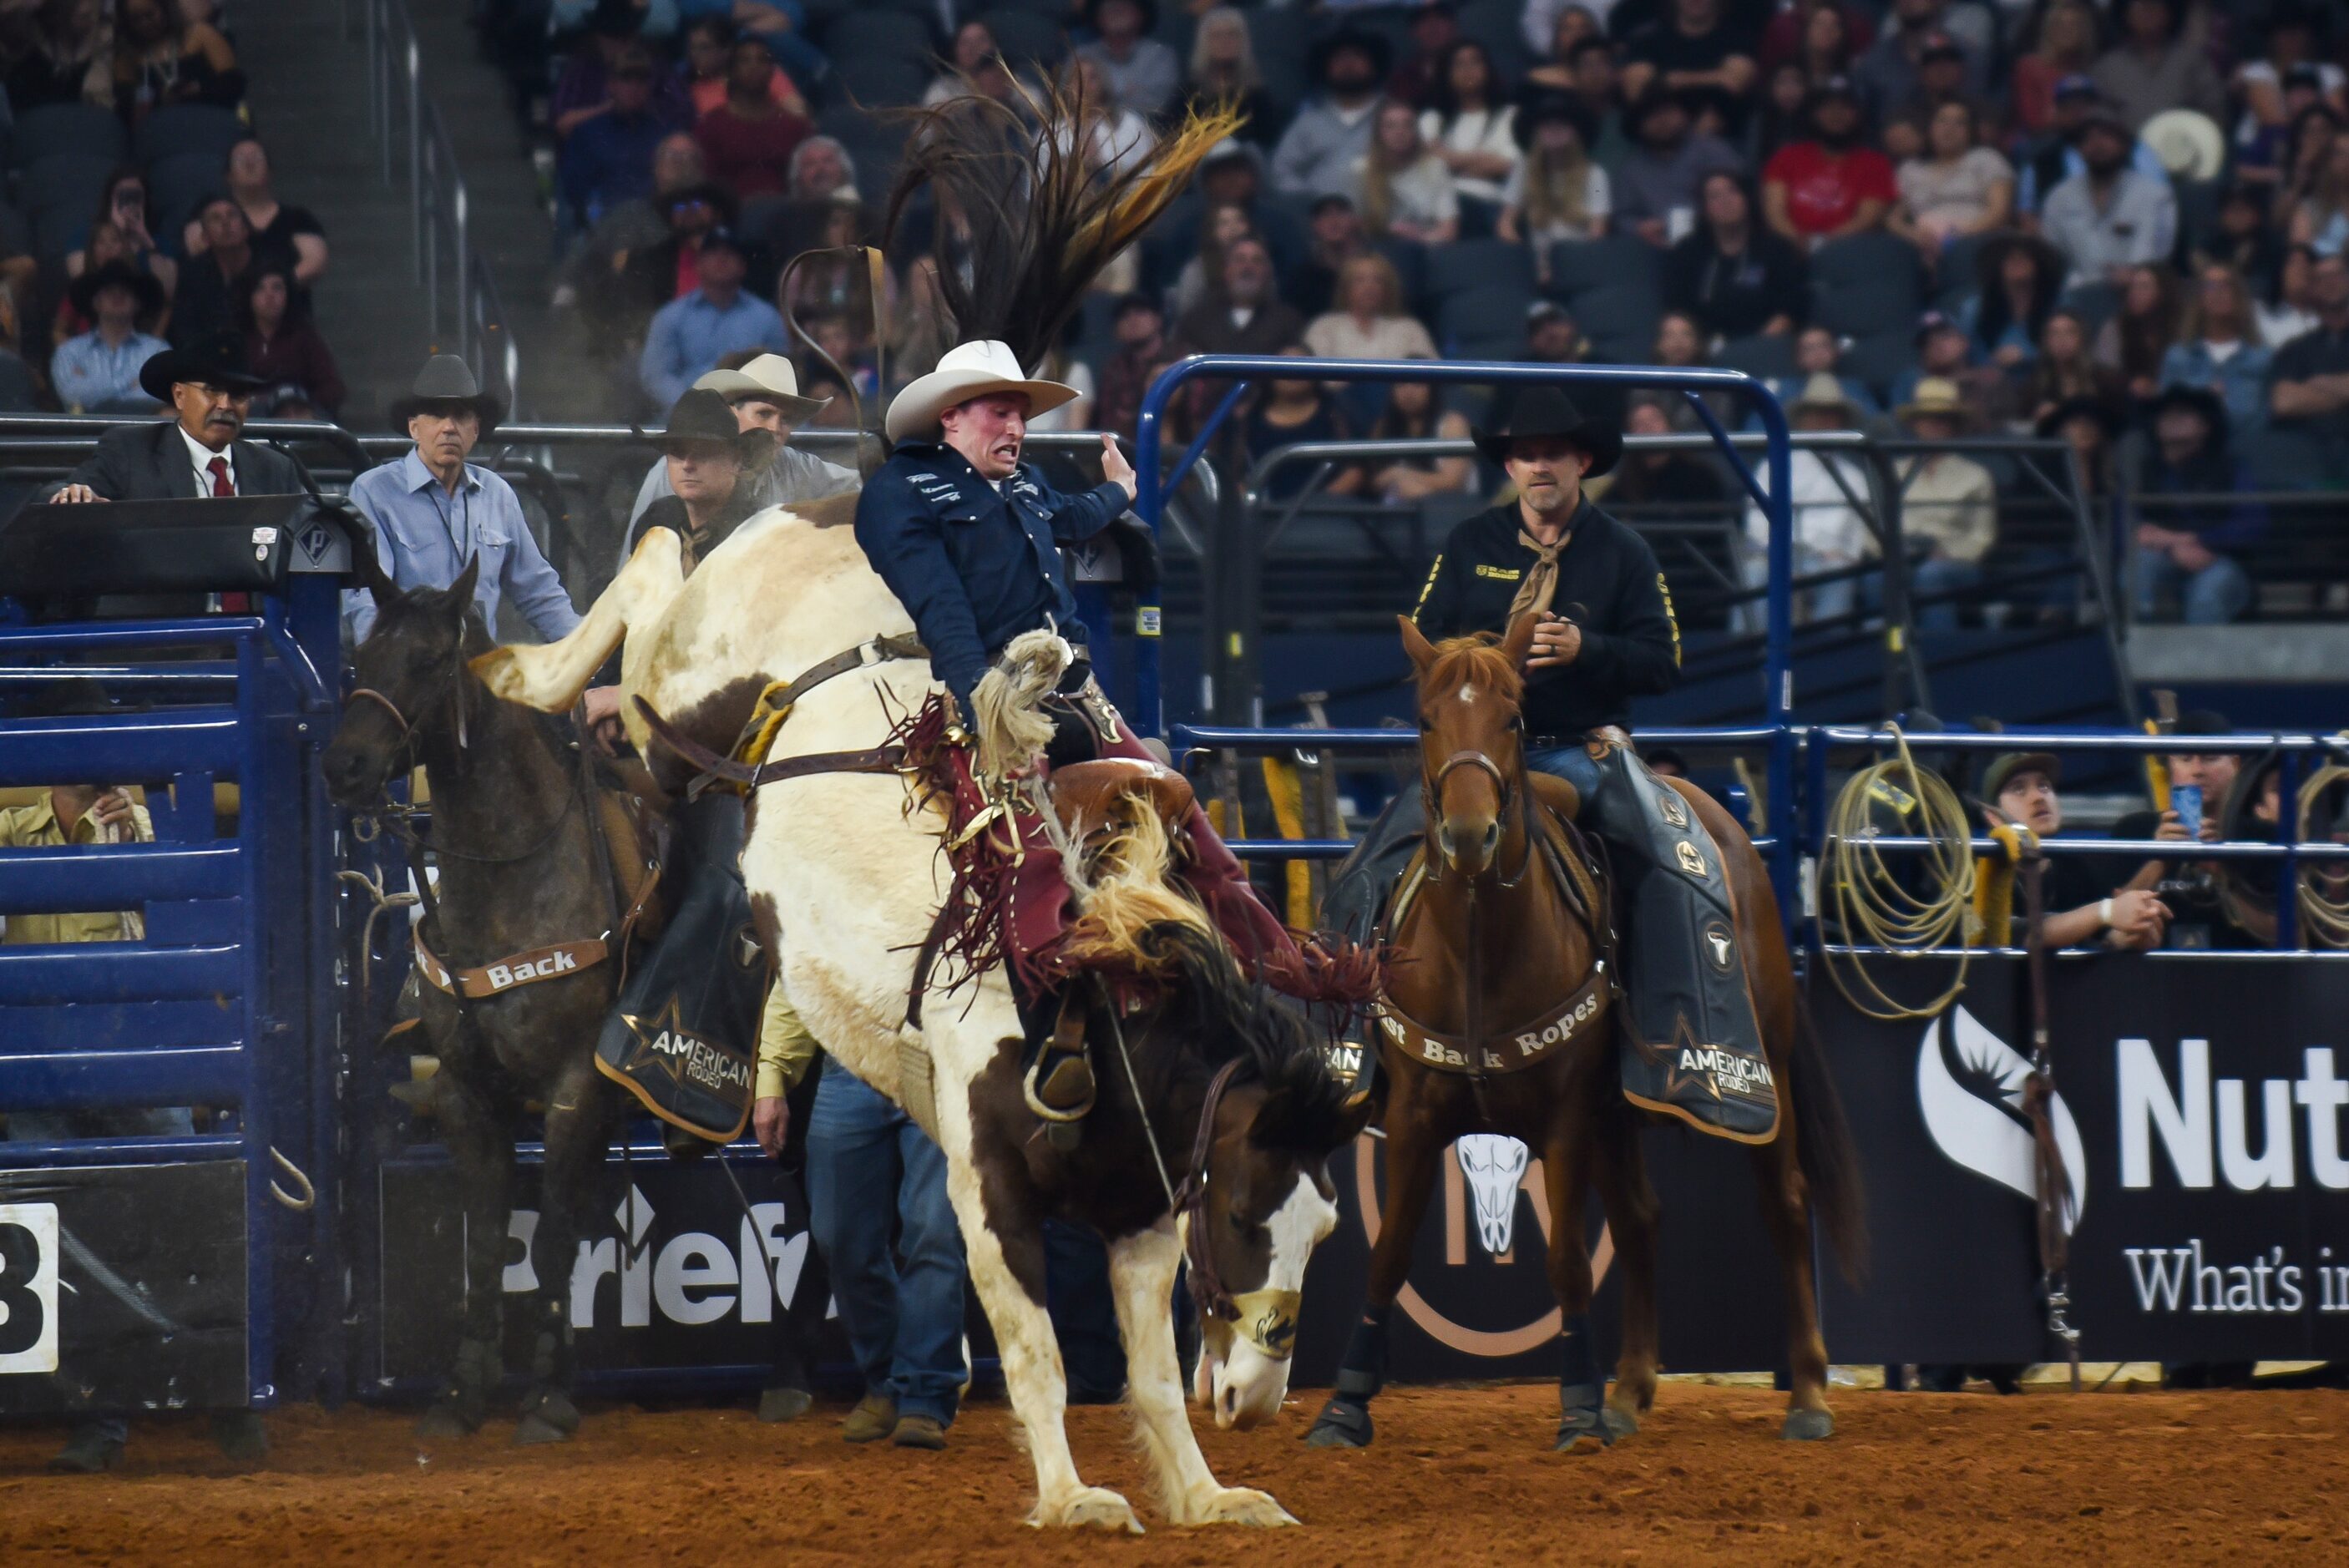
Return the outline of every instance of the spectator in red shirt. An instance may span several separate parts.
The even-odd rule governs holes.
[[[776,67],[767,44],[759,36],[747,34],[735,40],[729,57],[726,98],[699,119],[695,131],[712,177],[730,187],[737,199],[783,192],[787,188],[789,160],[798,145],[815,131],[810,120],[777,104],[769,94]]]
[[[1773,156],[1764,170],[1764,206],[1769,226],[1785,238],[1803,246],[1880,227],[1898,197],[1894,171],[1889,159],[1863,143],[1859,99],[1847,78],[1837,77],[1824,83],[1816,90],[1809,111],[1810,139],[1787,145]]]

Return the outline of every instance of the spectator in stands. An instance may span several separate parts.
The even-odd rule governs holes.
[[[922,105],[929,108],[970,92],[970,81],[988,64],[1000,58],[999,41],[986,21],[974,18],[963,21],[954,32],[943,69],[925,91]]]
[[[1816,376],[1827,376],[1836,381],[1846,401],[1866,419],[1881,412],[1874,394],[1857,378],[1844,373],[1841,366],[1842,342],[1831,329],[1816,325],[1803,328],[1795,337],[1794,351],[1795,373],[1790,377],[1773,379],[1767,386],[1790,408]]]
[[[2067,257],[2072,287],[2103,281],[2123,286],[2129,267],[2165,262],[2172,253],[2177,233],[2177,202],[2168,184],[2137,172],[2128,165],[2137,139],[2111,107],[2100,104],[2085,112],[2078,147],[2085,167],[2048,193],[2041,215],[2041,233]]]
[[[2054,120],[2048,131],[2022,150],[2016,194],[2017,208],[2025,214],[2041,214],[2045,198],[2063,182],[2082,173],[2087,166],[2079,145],[2088,121],[2096,116],[2103,103],[2093,79],[2084,74],[2064,77],[2055,88]],[[2152,147],[2131,136],[2128,156],[2129,165],[2137,174],[2168,189],[2170,182],[2167,168]]]
[[[1971,338],[1971,356],[1984,361],[2019,380],[2037,358],[2040,340],[2061,294],[2065,265],[2060,254],[2033,236],[2007,233],[1984,243],[1976,255],[1977,291],[1965,300],[1958,318]]]
[[[1233,5],[1221,5],[1206,11],[1197,20],[1184,91],[1185,108],[1201,112],[1228,103],[1247,117],[1239,135],[1261,146],[1277,140],[1281,125],[1278,105],[1268,93],[1244,13]]]
[[[1861,57],[1851,75],[1857,95],[1867,114],[1878,123],[1886,124],[1918,95],[1928,46],[1944,39],[1955,43],[1962,57],[1961,90],[1977,103],[1988,98],[1989,73],[1986,53],[1965,39],[1954,37],[1944,21],[1948,0],[1894,0],[1889,26]]]
[[[1173,49],[1150,36],[1157,25],[1154,0],[1088,0],[1082,15],[1096,36],[1093,41],[1078,46],[1074,54],[1098,67],[1112,102],[1146,120],[1155,119],[1172,105],[1182,84],[1183,69]]]
[[[638,44],[621,50],[608,75],[608,101],[570,133],[558,154],[557,180],[564,200],[566,224],[592,227],[611,208],[645,195],[652,189],[654,157],[662,139],[683,127],[655,98],[656,67],[650,55]]]
[[[1780,65],[1793,64],[1811,81],[1848,73],[1857,56],[1872,45],[1876,34],[1868,12],[1838,0],[1798,0],[1773,15],[1762,32],[1756,63],[1764,72],[1775,71]]]
[[[116,259],[76,278],[69,291],[76,311],[94,323],[89,331],[59,344],[51,361],[51,380],[67,413],[149,413],[156,407],[156,399],[139,386],[139,372],[147,360],[169,348],[164,341],[140,329],[142,324],[151,324],[168,304],[154,278]]]
[[[688,22],[703,13],[728,14],[742,33],[757,36],[766,44],[771,57],[799,80],[812,88],[823,83],[831,72],[828,59],[806,37],[806,10],[800,0],[677,0],[679,15]]]
[[[1172,293],[1173,308],[1178,318],[1201,302],[1222,275],[1224,256],[1230,245],[1244,237],[1258,236],[1247,208],[1235,204],[1217,204],[1208,207],[1199,231],[1198,253],[1185,261]],[[1322,198],[1322,201],[1343,200],[1340,198]]]
[[[1464,39],[1453,44],[1439,60],[1420,124],[1422,137],[1452,170],[1462,211],[1464,235],[1475,238],[1492,232],[1505,201],[1505,189],[1517,172],[1524,153],[1514,134],[1516,108],[1504,99],[1503,85],[1483,44]]]
[[[151,276],[163,292],[167,304],[178,283],[178,263],[163,253],[152,232],[151,198],[144,177],[134,166],[123,166],[110,174],[100,196],[98,207],[84,246],[67,253],[65,265],[69,280],[109,259],[118,259]],[[96,255],[100,225],[112,226],[116,242],[108,256]],[[21,275],[5,277],[21,293],[32,281],[32,270],[29,263]]]
[[[1526,342],[1520,357],[1537,364],[1572,364],[1587,361],[1590,346],[1566,308],[1552,300],[1537,299],[1527,307]]]
[[[874,321],[873,271],[864,257],[847,252],[872,242],[862,206],[847,202],[831,202],[824,205],[825,225],[814,235],[812,249],[820,253],[802,257],[778,279],[775,304],[784,318],[803,323],[830,315],[862,322]],[[894,275],[885,264],[881,272],[884,315],[894,315],[897,304]]]
[[[1650,243],[1662,248],[1677,241],[1694,224],[1702,181],[1710,172],[1740,170],[1738,155],[1721,138],[1694,130],[1689,111],[1677,94],[1658,83],[1636,98],[1625,114],[1626,127],[1635,142],[1612,178],[1613,217]]]
[[[1921,314],[1915,334],[1916,363],[1895,378],[1890,389],[1893,405],[1910,403],[1920,382],[1932,377],[1956,383],[1971,399],[1984,400],[1998,393],[2004,376],[1994,367],[1975,365],[1971,336],[1956,320],[1936,308]]]
[[[590,293],[608,290],[630,253],[649,251],[660,245],[670,232],[666,202],[675,193],[705,183],[707,175],[699,146],[688,131],[675,131],[663,139],[654,152],[652,190],[647,195],[609,207],[562,263],[553,303],[558,309],[581,304]]]
[[[1605,234],[1614,201],[1609,174],[1590,155],[1592,122],[1578,101],[1566,95],[1546,94],[1525,106],[1513,131],[1523,155],[1503,186],[1496,232],[1503,240],[1531,243],[1538,278],[1547,279],[1550,248],[1558,243],[1596,239]]]
[[[1351,192],[1369,233],[1429,244],[1448,244],[1459,236],[1459,204],[1451,168],[1421,138],[1418,113],[1408,103],[1382,100],[1373,118],[1374,133],[1369,150],[1356,164]]]
[[[2117,371],[2128,397],[2141,402],[2150,399],[2159,388],[2161,366],[2170,347],[2177,343],[2183,307],[2175,276],[2166,265],[2145,264],[2128,269],[2123,288],[2120,309],[2099,329],[2093,350],[2098,362]]]
[[[1451,4],[1430,4],[1412,8],[1408,25],[1409,47],[1385,84],[1387,95],[1422,109],[1428,106],[1447,54],[1461,39],[1459,25]]]
[[[1863,141],[1860,101],[1848,80],[1834,77],[1815,90],[1809,110],[1810,139],[1787,145],[1772,157],[1763,172],[1764,212],[1771,228],[1787,240],[1803,247],[1881,227],[1899,195],[1890,161]]]
[[[85,264],[72,273],[75,280],[88,273],[110,265],[129,265],[129,249],[111,220],[102,220],[93,226],[87,250],[75,253]],[[59,299],[51,320],[47,346],[51,352],[65,341],[90,330],[94,322],[77,306],[71,284]],[[14,286],[0,292],[0,302],[5,302],[17,291]],[[149,330],[160,330],[158,321],[149,321]],[[0,309],[0,327],[5,327],[5,309]],[[27,341],[24,346],[30,352],[34,346]]]
[[[334,356],[312,319],[308,301],[295,284],[293,273],[280,263],[262,262],[248,272],[239,298],[241,325],[248,361],[254,374],[271,384],[295,383],[308,395],[308,400],[331,414],[338,414],[347,393]]]
[[[1226,247],[1220,278],[1199,303],[1180,315],[1176,335],[1186,352],[1253,355],[1278,354],[1299,341],[1305,325],[1296,311],[1278,298],[1269,251],[1261,238],[1247,234]]]
[[[196,211],[206,242],[200,254],[193,256],[181,273],[175,295],[168,338],[176,346],[184,347],[233,330],[242,276],[255,259],[250,226],[240,205],[224,192],[204,198]]]
[[[2144,951],[2160,946],[2169,910],[2150,889],[2125,888],[2106,895],[2106,884],[2085,855],[2048,855],[2042,892],[2045,939],[2052,947],[2077,947],[2098,944],[2118,951]],[[2063,814],[2056,787],[2061,775],[2058,758],[2048,753],[2006,753],[1994,758],[1985,769],[1979,790],[1986,821],[1992,828],[2011,824],[2025,828],[2041,840],[2054,839],[2063,829]],[[2026,908],[2018,890],[2012,933],[1992,934],[1995,939],[2019,945],[2025,940]]]
[[[1358,211],[1349,198],[1334,193],[1315,199],[1309,214],[1309,248],[1305,261],[1297,270],[1290,294],[1300,311],[1316,317],[1338,307],[1338,274],[1347,262],[1369,250],[1369,241]],[[1177,303],[1178,313],[1191,302]]]
[[[1705,335],[1696,317],[1688,312],[1668,309],[1661,317],[1651,352],[1655,365],[1670,370],[1702,366],[1706,362]]]
[[[1252,463],[1277,449],[1295,443],[1347,440],[1353,433],[1343,411],[1318,379],[1307,377],[1270,380],[1268,392],[1255,403],[1246,419],[1246,451]],[[1294,462],[1275,470],[1264,485],[1266,500],[1287,501],[1306,491],[1314,475],[1314,464]],[[1342,464],[1319,488],[1318,494],[1349,496],[1362,493],[1368,481],[1363,468]],[[1278,351],[1284,356],[1309,357],[1310,351],[1302,343],[1292,342]]]
[[[794,201],[854,204],[861,202],[854,161],[843,144],[835,137],[816,134],[802,140],[793,151],[786,170],[786,195]]]
[[[712,178],[729,185],[739,200],[785,191],[791,157],[797,146],[815,130],[805,117],[781,107],[768,96],[767,85],[774,70],[774,60],[762,36],[748,34],[737,38],[730,51],[726,98],[694,126]]]
[[[1780,150],[1806,135],[1806,111],[1813,80],[1795,62],[1782,62],[1766,74],[1757,114],[1753,118],[1745,145],[1749,161],[1755,166],[1764,165]]]
[[[1405,310],[1401,282],[1392,263],[1382,255],[1368,253],[1347,261],[1340,271],[1337,292],[1338,308],[1315,319],[1305,330],[1304,342],[1311,353],[1321,357],[1349,359],[1440,358],[1426,328]]]
[[[1699,453],[1628,448],[1621,461],[1598,495],[1616,516],[1629,516],[1633,509],[1652,509],[1661,521],[1700,522],[1733,519],[1725,477],[1716,464]],[[1675,433],[1673,400],[1666,394],[1644,391],[1630,396],[1623,426],[1628,436],[1662,436]]]
[[[2105,509],[2117,491],[2115,447],[2123,428],[2116,403],[2094,397],[2074,396],[2057,404],[2035,422],[2034,430],[2039,438],[2061,438],[2071,447],[2084,501],[2094,522],[2102,527],[2106,516]],[[2043,354],[2043,368],[2048,358]]]
[[[1694,315],[1708,339],[1736,340],[1759,335],[1783,336],[1795,331],[1808,309],[1807,260],[1795,245],[1754,222],[1753,201],[1742,179],[1722,170],[1707,176],[1702,187],[1702,211],[1699,223],[1670,251],[1665,260],[1663,296],[1668,304]]]
[[[649,113],[669,129],[690,126],[695,114],[691,98],[674,72],[657,64],[650,49],[636,39],[642,26],[642,14],[626,0],[599,0],[591,15],[586,46],[573,50],[554,85],[547,110],[558,142],[567,141],[583,125],[619,110],[621,99],[614,91],[615,78],[624,62],[643,68],[645,88],[634,112]]]
[[[16,7],[0,24],[6,26],[5,98],[16,117],[52,104],[83,103],[109,108],[114,104],[112,39],[104,0],[42,0],[35,8]]]
[[[2232,138],[2232,160],[2240,176],[2272,182],[2286,148],[2290,127],[2310,108],[2329,98],[2337,100],[2349,80],[2339,65],[2325,58],[2318,30],[2327,13],[2313,7],[2292,5],[2277,9],[2269,18],[2263,57],[2241,59],[2230,84],[2243,107]]]
[[[2349,136],[2335,135],[2328,144],[2310,190],[2291,206],[2287,236],[2291,243],[2306,246],[2320,254],[2336,253],[2349,244]]]
[[[2009,123],[2018,137],[2037,138],[2048,132],[2055,123],[2056,88],[2066,78],[2086,76],[2098,53],[2099,27],[2096,12],[2083,0],[2057,0],[2039,13],[2035,36],[2014,60],[2008,94]]]
[[[306,208],[281,203],[274,193],[268,153],[257,137],[245,136],[230,148],[224,169],[227,191],[245,216],[256,254],[289,258],[297,284],[306,289],[326,271],[330,255],[322,222]],[[202,251],[203,241],[201,224],[194,224],[187,237],[191,253]]]
[[[1381,86],[1389,73],[1390,49],[1381,36],[1345,28],[1324,40],[1316,49],[1314,77],[1322,88],[1321,96],[1303,108],[1283,133],[1272,160],[1272,183],[1282,193],[1302,196],[1350,191],[1358,164],[1371,150]]]
[[[1087,167],[1108,177],[1141,164],[1155,145],[1156,137],[1141,115],[1119,103],[1108,90],[1096,63],[1088,57],[1073,56],[1061,67],[1060,90],[1074,107],[1081,127],[1064,127],[1054,134],[1063,139],[1084,138]]]
[[[2320,323],[2314,280],[2316,253],[2305,246],[2292,246],[2280,256],[2269,297],[2256,308],[2261,338],[2272,347],[2284,345],[2316,329]]]
[[[1942,252],[1958,240],[2006,230],[2013,216],[2014,169],[1996,150],[1982,144],[1976,111],[1961,99],[1940,105],[1929,121],[1923,154],[1901,163],[1896,175],[1899,200],[1887,221],[1891,231],[1917,245],[1929,269],[1938,263]]]
[[[1472,432],[1464,415],[1439,405],[1433,385],[1427,382],[1399,382],[1391,385],[1387,407],[1368,433],[1372,439],[1408,441],[1436,439],[1469,441]],[[1475,462],[1467,456],[1420,456],[1401,458],[1371,470],[1368,490],[1390,506],[1413,505],[1434,495],[1467,493],[1475,482]]]
[[[697,378],[712,369],[723,354],[758,347],[785,355],[791,347],[781,316],[771,304],[742,290],[749,257],[743,243],[730,230],[719,226],[704,234],[695,255],[698,287],[662,306],[652,318],[640,357],[640,378],[645,393],[657,406],[673,405]]]
[[[1905,456],[1896,464],[1895,476],[1901,488],[1900,525],[1909,557],[1909,584],[1912,603],[1929,600],[1912,612],[1912,623],[1922,630],[1955,630],[1960,619],[1955,596],[1982,582],[1982,562],[1996,541],[1998,519],[1995,483],[1987,469],[1968,457],[1944,450]],[[1942,444],[1976,431],[1980,422],[1975,409],[1957,382],[1938,377],[1922,379],[1894,413],[1914,440]],[[1870,583],[1870,603],[1878,602],[1874,583]],[[1878,552],[1871,537],[1868,552]]]
[[[1724,134],[1735,135],[1743,129],[1758,77],[1754,40],[1747,29],[1731,17],[1722,0],[1667,0],[1658,8],[1663,15],[1629,36],[1622,75],[1622,90],[1634,100],[1652,83],[1680,94],[1692,113],[1719,126]]]
[[[2156,114],[2172,108],[2199,111],[2223,125],[2227,109],[2226,88],[2209,61],[2203,39],[2184,36],[2180,11],[2174,0],[2127,0],[2120,9],[2125,40],[2098,59],[2091,73],[2104,97],[2114,104],[2132,133]]]
[[[2139,516],[2133,536],[2137,613],[2141,620],[2154,620],[2174,595],[2188,624],[2216,624],[2239,619],[2253,602],[2252,585],[2242,565],[2223,552],[2251,546],[2265,534],[2268,520],[2264,507],[2244,498],[2256,488],[2247,469],[2230,451],[2226,410],[2217,396],[2199,387],[2176,387],[2163,390],[2153,409],[2154,449],[2147,453],[2141,474]],[[2182,504],[2162,505],[2163,498],[2178,498]]]
[[[116,112],[134,127],[156,108],[172,104],[204,103],[233,109],[243,106],[247,81],[232,46],[219,30],[207,23],[185,23],[175,15],[168,0],[120,0],[113,46]]]
[[[1101,429],[1132,436],[1137,428],[1142,400],[1157,369],[1166,357],[1166,315],[1148,294],[1133,293],[1120,299],[1112,320],[1112,335],[1117,347],[1102,367],[1098,379],[1097,417]]]
[[[719,108],[729,92],[733,45],[739,36],[730,17],[719,15],[706,15],[696,19],[685,32],[686,89],[694,120]],[[805,119],[814,117],[800,89],[780,65],[771,65],[766,95],[777,108]]]
[[[1972,106],[1966,93],[1967,58],[1964,46],[1947,33],[1930,34],[1919,60],[1917,87],[1909,98],[1894,106],[1881,130],[1880,146],[1896,165],[1928,155],[1930,123],[1942,109],[1953,105]]]
[[[1791,457],[1789,495],[1794,533],[1793,548],[1795,573],[1799,579],[1857,565],[1869,532],[1850,496],[1866,493],[1867,478],[1861,465],[1840,455],[1799,449]],[[1846,397],[1834,376],[1813,375],[1787,410],[1796,430],[1830,431],[1855,428],[1863,412]],[[1768,582],[1768,521],[1758,506],[1747,505],[1740,572],[1748,589],[1764,587]],[[1808,587],[1801,596],[1800,608],[1806,618],[1848,614],[1857,598],[1856,577],[1847,576]],[[1749,603],[1738,619],[1747,631],[1762,629],[1759,603]],[[1766,489],[1766,472],[1756,477]]]
[[[1228,205],[1245,209],[1253,228],[1262,236],[1284,281],[1306,260],[1308,238],[1291,206],[1265,191],[1265,160],[1262,152],[1249,142],[1229,138],[1217,145],[1202,163],[1196,183],[1205,209]],[[1193,248],[1193,242],[1177,222],[1168,224],[1167,242],[1176,254]],[[1340,181],[1340,195],[1351,184],[1350,174]],[[1362,123],[1367,137],[1369,119]]]
[[[2195,238],[2190,259],[2197,269],[2210,265],[2223,265],[2238,273],[2252,289],[2263,294],[2273,290],[2284,253],[2283,242],[2268,220],[2268,200],[2264,188],[2237,181],[2222,195],[2214,227]]]
[[[1528,101],[1547,92],[1561,92],[1580,104],[1595,131],[1589,142],[1594,158],[1613,176],[1619,174],[1624,158],[1631,150],[1633,134],[1619,86],[1619,72],[1611,44],[1602,36],[1584,36],[1561,52],[1559,64],[1537,67],[1526,76],[1522,95]]]
[[[2250,290],[2240,274],[2221,263],[2199,268],[2179,337],[2165,353],[2158,375],[2162,387],[2183,386],[2202,388],[2221,399],[2232,434],[2240,438],[2264,428],[2267,417],[2266,381],[2271,356],[2261,337]]]
[[[688,292],[698,284],[698,253],[705,235],[717,227],[730,227],[736,211],[731,197],[721,185],[706,181],[675,190],[663,200],[664,231],[655,244],[621,253],[615,258],[614,286],[605,299],[612,325],[631,333],[658,307]]]
[[[1605,38],[1604,26],[1620,0],[1526,0],[1520,14],[1520,31],[1529,55],[1563,60],[1570,46],[1586,37]],[[1652,14],[1652,8],[1634,5],[1630,9]]]
[[[2105,409],[2108,419],[2116,420],[2126,399],[2126,389],[2117,370],[2095,360],[2087,323],[2076,311],[2060,307],[2049,313],[2020,406],[2032,422],[2043,425],[2067,406],[2085,400]]]

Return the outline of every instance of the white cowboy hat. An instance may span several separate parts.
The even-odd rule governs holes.
[[[777,405],[789,423],[801,424],[821,413],[833,399],[812,399],[800,395],[795,368],[788,357],[770,353],[758,356],[738,369],[719,368],[708,372],[691,384],[695,389],[715,391],[731,401],[750,397]]]
[[[1007,344],[997,340],[979,340],[957,346],[943,355],[936,369],[908,384],[891,402],[885,421],[885,433],[893,442],[918,436],[936,426],[941,413],[973,398],[997,392],[1023,392],[1030,398],[1029,417],[1032,418],[1070,402],[1079,395],[1075,388],[1061,383],[1027,377]]]

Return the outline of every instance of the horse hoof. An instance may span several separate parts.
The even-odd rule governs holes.
[[[1640,1427],[1636,1414],[1610,1404],[1602,1408],[1601,1419],[1610,1440],[1619,1440],[1636,1434]]]
[[[1094,1529],[1141,1535],[1144,1529],[1131,1506],[1121,1495],[1102,1488],[1088,1487],[1078,1490],[1057,1505],[1049,1507],[1040,1501],[1027,1522],[1035,1528]]]
[[[1826,1439],[1833,1436],[1835,1429],[1834,1418],[1831,1413],[1823,1409],[1796,1408],[1788,1412],[1782,1429],[1782,1439],[1792,1441],[1813,1441]]]
[[[512,1439],[513,1446],[540,1446],[563,1443],[570,1440],[576,1424],[574,1420],[573,1429],[567,1429],[536,1412],[523,1416],[515,1429]]]
[[[437,1441],[454,1441],[469,1437],[479,1429],[480,1420],[469,1420],[451,1405],[435,1404],[419,1418],[413,1429],[416,1438]]]
[[[812,1396],[808,1390],[793,1387],[777,1387],[764,1390],[761,1396],[756,1418],[761,1423],[777,1424],[793,1421],[804,1415],[812,1408]]]
[[[1219,1488],[1188,1522],[1202,1524],[1230,1524],[1259,1528],[1271,1528],[1299,1525],[1299,1522],[1265,1491],[1246,1488]]]
[[[1369,1447],[1374,1439],[1373,1423],[1366,1407],[1332,1398],[1323,1408],[1305,1439],[1307,1446],[1325,1449],[1339,1448],[1358,1449]]]
[[[1602,1451],[1613,1443],[1615,1432],[1599,1407],[1582,1407],[1568,1411],[1559,1425],[1553,1450],[1577,1456],[1593,1454]]]

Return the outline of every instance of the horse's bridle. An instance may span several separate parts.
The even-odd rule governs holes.
[[[1527,792],[1517,789],[1495,760],[1485,751],[1470,748],[1455,751],[1430,774],[1423,769],[1423,791],[1427,822],[1431,831],[1440,810],[1444,785],[1454,771],[1465,766],[1484,772],[1493,782],[1498,798],[1496,815],[1506,812],[1516,804],[1525,847],[1521,863],[1514,874],[1501,876],[1501,884],[1510,889],[1519,885],[1529,869],[1533,859],[1533,838]],[[1428,874],[1431,880],[1441,881],[1440,863],[1443,858],[1440,853],[1430,856]]]
[[[1222,1281],[1208,1242],[1208,1172],[1220,1103],[1242,1067],[1244,1057],[1225,1062],[1210,1081],[1201,1112],[1189,1167],[1176,1194],[1175,1213],[1183,1230],[1188,1286],[1211,1346],[1217,1336],[1226,1339],[1220,1357],[1228,1361],[1229,1336],[1237,1332],[1269,1360],[1288,1360],[1293,1353],[1301,1292],[1271,1288],[1232,1294]]]

